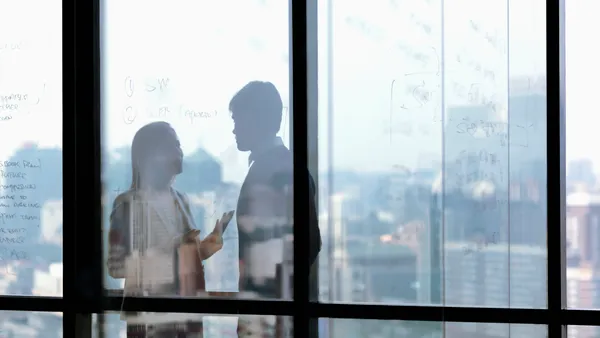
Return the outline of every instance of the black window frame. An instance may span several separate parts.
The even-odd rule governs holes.
[[[63,183],[64,227],[63,234],[64,294],[63,298],[14,296],[0,296],[0,310],[63,312],[64,337],[86,337],[92,334],[91,315],[121,310],[122,297],[105,294],[103,287],[101,184],[100,19],[100,0],[83,1],[63,0]],[[424,305],[334,304],[313,302],[309,299],[308,260],[295,261],[294,301],[271,301],[226,299],[128,298],[123,305],[124,310],[135,311],[270,315],[294,316],[296,337],[309,336],[309,326],[315,327],[315,317],[452,322],[475,322],[541,324],[547,325],[549,338],[566,337],[566,325],[600,326],[600,310],[566,309],[565,238],[565,87],[564,0],[546,0],[547,66],[547,175],[548,307],[544,309],[493,308]],[[290,0],[292,73],[291,77],[293,130],[294,162],[296,167],[315,167],[315,143],[316,119],[317,57],[317,0]],[[309,199],[308,178],[305,171],[297,170],[295,174],[295,210],[302,210]],[[305,228],[295,227],[295,257],[306,257],[309,237]],[[306,215],[297,212],[295,223],[307,224]]]

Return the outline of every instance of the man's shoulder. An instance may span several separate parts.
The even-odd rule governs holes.
[[[281,172],[291,172],[293,169],[293,155],[291,151],[284,146],[277,146],[265,153],[253,163],[249,173],[248,178],[252,177],[260,180],[260,178],[265,179],[269,179],[273,174]]]
[[[285,146],[281,145],[273,148],[265,154],[264,160],[263,162],[268,164],[273,165],[277,168],[293,168],[293,152]]]
[[[295,170],[293,160],[293,152],[283,145],[273,148],[268,155],[262,158],[262,161],[255,163],[251,169],[254,174],[247,177],[252,183],[269,183],[269,185],[274,185],[278,187],[282,187],[286,185],[292,185],[294,180],[294,172]],[[305,169],[308,173],[311,186],[314,186],[314,179],[307,168]]]

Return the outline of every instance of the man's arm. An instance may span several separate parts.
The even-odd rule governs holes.
[[[322,246],[320,231],[318,224],[318,212],[316,204],[316,186],[310,173],[308,173],[309,181],[309,193],[310,199],[308,202],[308,221],[309,219],[308,227],[310,243],[309,252],[309,264],[312,266],[316,260]],[[274,188],[280,191],[285,187],[288,186],[287,197],[290,205],[293,205],[294,194],[293,183],[293,172],[288,171],[276,174],[273,178],[273,182]]]
[[[311,199],[309,203],[309,225],[310,247],[310,265],[312,266],[316,260],[321,250],[322,246],[322,242],[319,225],[318,224],[318,210],[316,204],[316,186],[312,177],[309,172],[309,179],[310,183],[309,188],[309,195]]]

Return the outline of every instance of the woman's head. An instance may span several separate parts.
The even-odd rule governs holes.
[[[139,188],[141,184],[162,188],[170,186],[174,177],[182,172],[182,165],[183,155],[178,137],[173,128],[167,122],[154,122],[144,126],[138,130],[133,139],[131,152],[132,168],[132,188]]]

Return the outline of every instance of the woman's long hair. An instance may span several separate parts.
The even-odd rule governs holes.
[[[131,151],[132,179],[130,189],[135,190],[140,189],[140,184],[142,167],[153,154],[155,150],[159,145],[165,139],[172,128],[167,122],[160,121],[147,124],[138,130],[135,135],[132,142]]]

